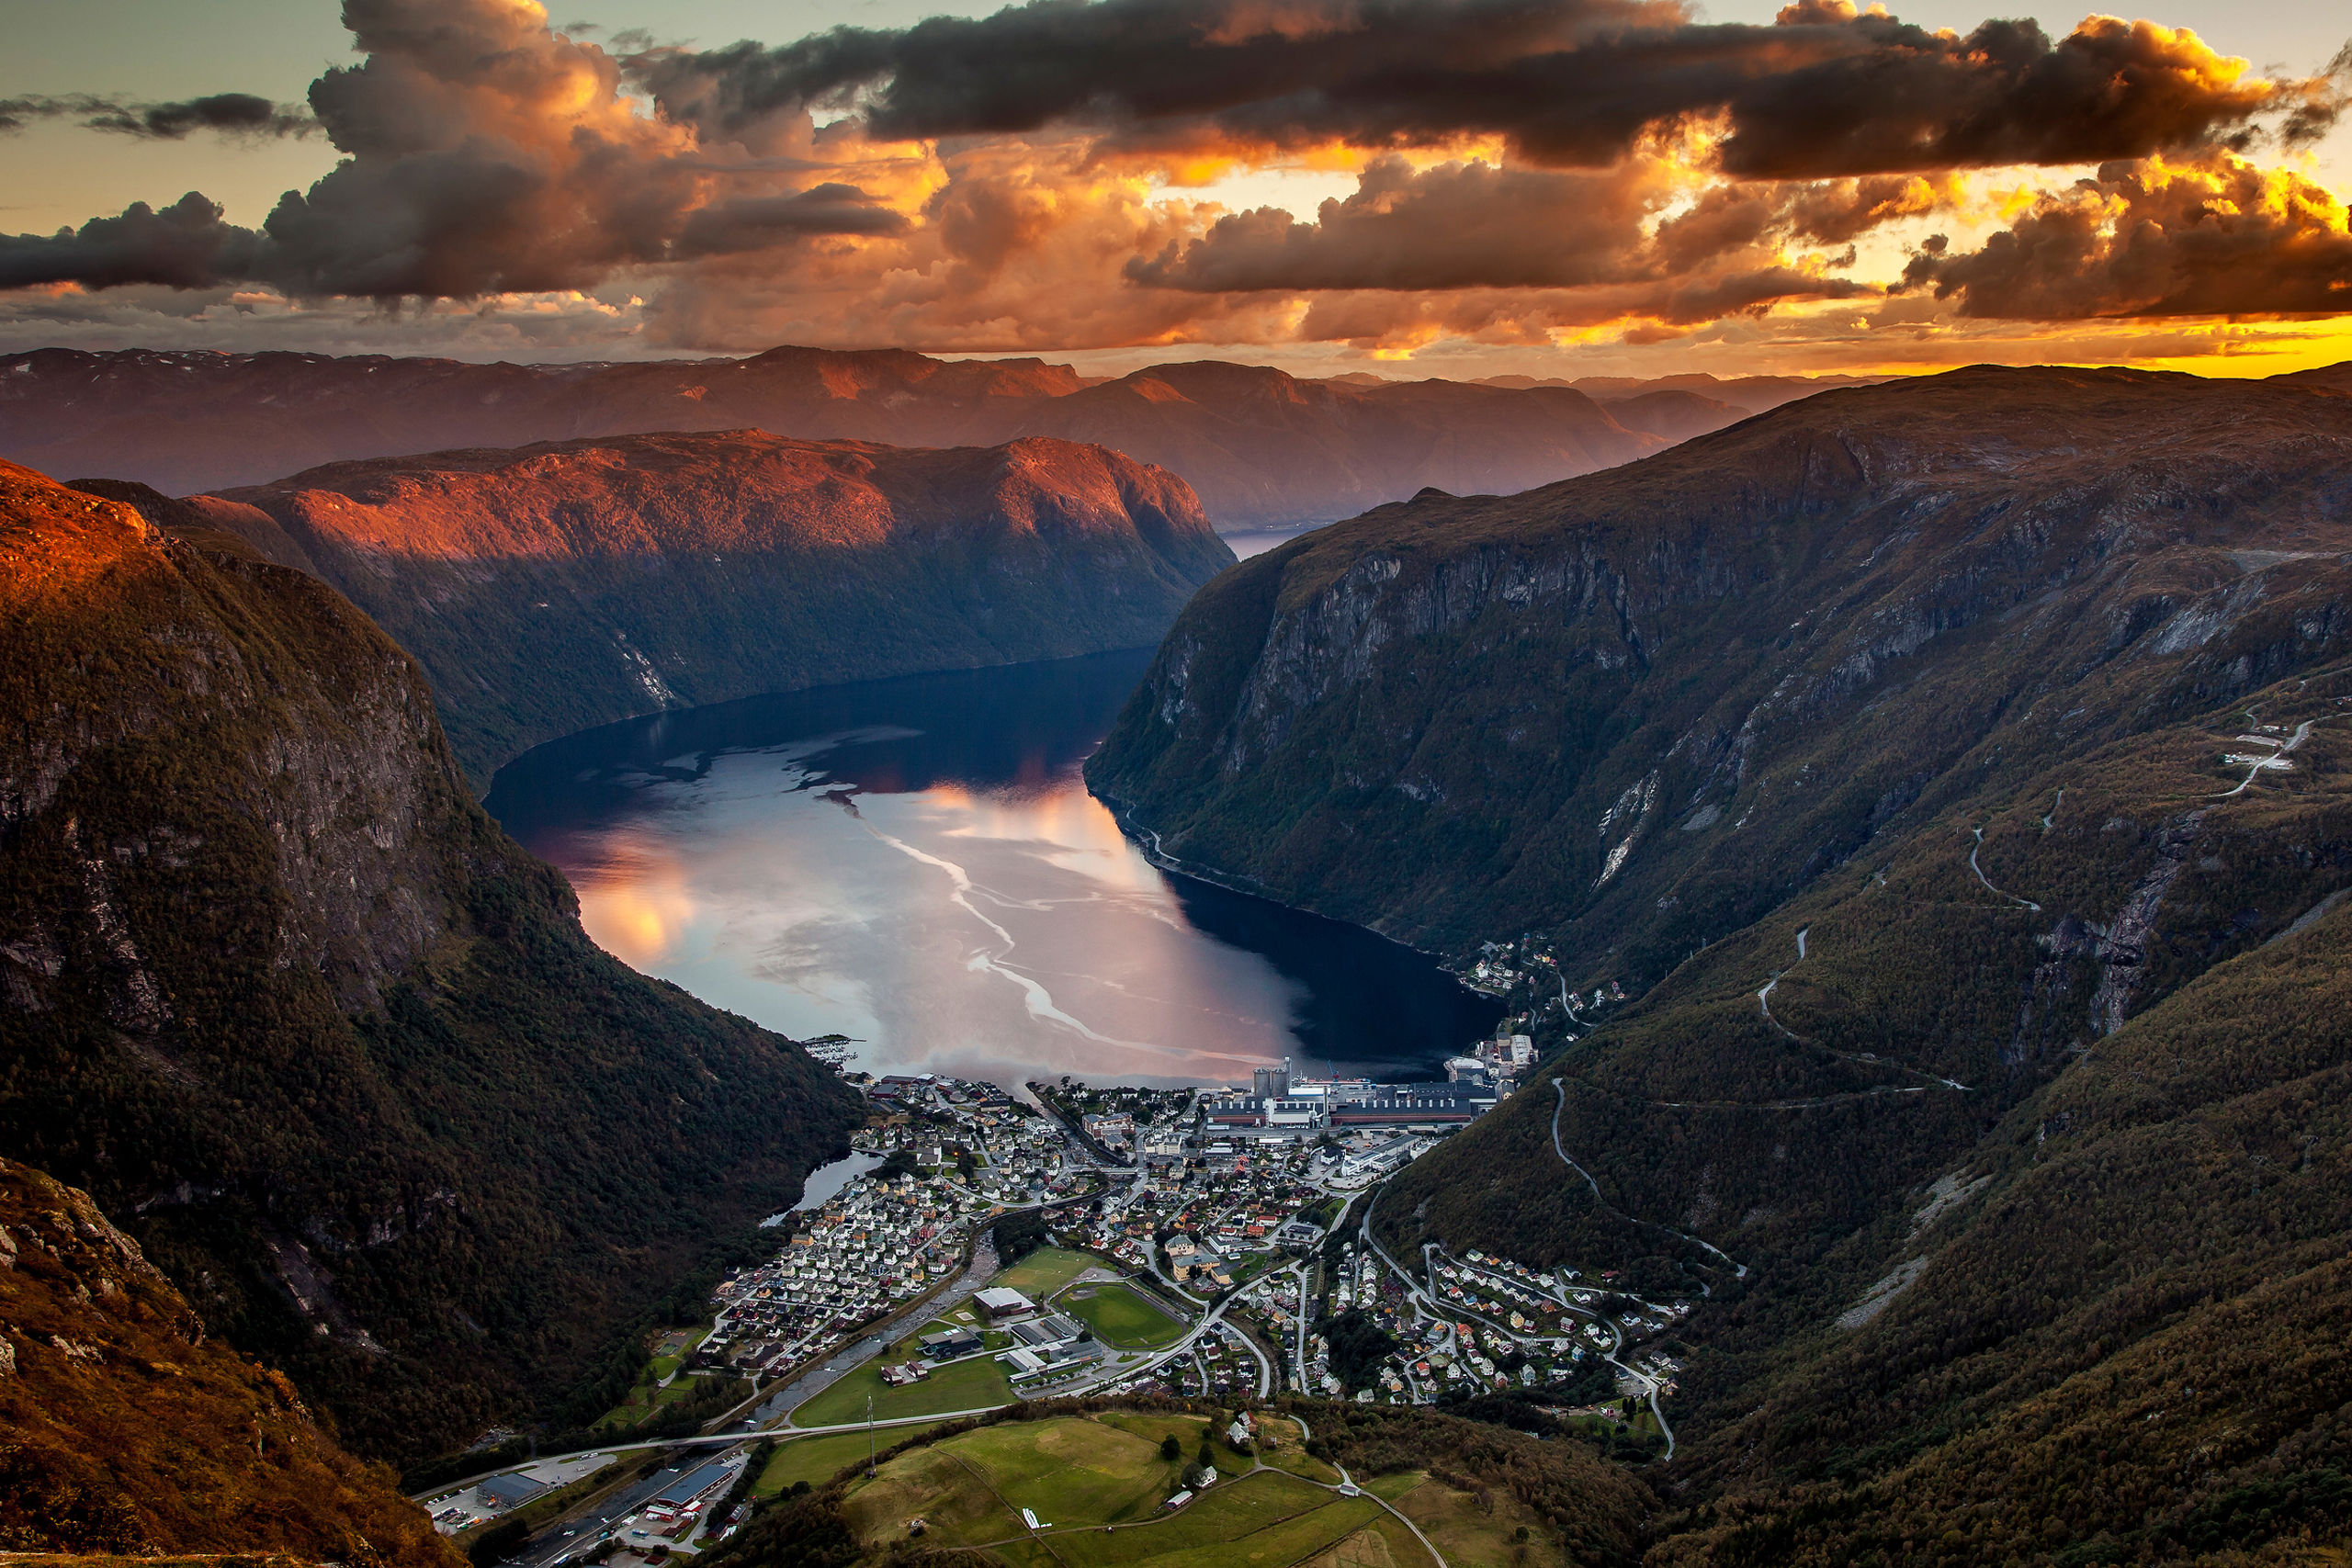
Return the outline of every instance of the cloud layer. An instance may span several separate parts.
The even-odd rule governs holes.
[[[1518,157],[1539,164],[1599,167],[1622,158],[1663,122],[1723,117],[1722,168],[1729,175],[1788,178],[2018,164],[2054,164],[2132,157],[2235,140],[2256,113],[2282,111],[2299,139],[2324,130],[2339,107],[2324,83],[2261,81],[2188,32],[2095,16],[2054,43],[2033,22],[1989,21],[1964,37],[1928,30],[1833,0],[1800,0],[1773,27],[1693,24],[1679,6],[1645,0],[1037,0],[978,19],[938,18],[890,32],[842,28],[781,48],[647,53],[632,70],[672,114],[724,135],[774,114],[854,105],[868,134],[886,139],[1023,135],[1079,126],[1148,146],[1206,141],[1290,151],[1337,141],[1362,148],[1420,148],[1464,137],[1499,136]]]
[[[306,110],[285,107],[254,95],[229,92],[179,101],[129,103],[86,95],[0,98],[0,134],[18,130],[33,120],[70,118],[87,128],[144,139],[183,140],[198,130],[235,137],[306,136],[319,127]]]
[[[0,132],[46,118],[141,138],[327,136],[343,160],[248,229],[198,193],[1,244],[0,318],[51,320],[101,291],[164,288],[288,301],[585,300],[576,321],[686,347],[749,348],[784,340],[950,349],[1063,348],[1182,342],[1341,343],[1388,354],[1435,343],[1632,342],[1853,317],[1922,332],[1936,323],[2352,315],[2352,246],[2344,203],[2290,161],[2345,108],[2352,51],[2312,77],[2263,78],[2185,29],[2097,16],[2055,39],[2028,21],[1936,32],[1837,0],[1797,0],[1770,26],[1702,23],[1675,0],[1035,0],[978,19],[935,18],[903,29],[838,28],[779,47],[605,47],[554,28],[535,0],[345,0],[359,62],[321,75],[300,110],[236,93],[145,105],[73,96],[0,101]],[[1214,202],[1203,185],[1257,169],[1318,170],[1353,183],[1312,212]]]

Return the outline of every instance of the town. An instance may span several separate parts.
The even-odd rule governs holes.
[[[1688,1296],[1646,1300],[1605,1266],[1593,1272],[1431,1246],[1408,1261],[1388,1257],[1365,1218],[1383,1180],[1510,1096],[1534,1063],[1531,1038],[1507,1029],[1446,1063],[1443,1080],[1400,1084],[1294,1075],[1289,1063],[1256,1068],[1250,1083],[1165,1089],[1039,1080],[1017,1095],[993,1084],[926,1074],[875,1077],[836,1065],[865,1096],[868,1114],[848,1156],[812,1174],[800,1207],[767,1221],[775,1250],[716,1282],[706,1322],[659,1342],[644,1407],[694,1413],[705,1457],[612,1493],[574,1532],[526,1560],[534,1568],[590,1557],[626,1568],[721,1538],[752,1501],[803,1478],[808,1456],[888,1424],[978,1413],[1035,1395],[1147,1393],[1256,1402],[1287,1392],[1373,1404],[1434,1404],[1492,1396],[1521,1400],[1561,1430],[1640,1453],[1666,1450]],[[578,1459],[548,1459],[431,1500],[445,1531],[472,1533],[561,1489],[594,1486]],[[616,1450],[643,1430],[632,1403],[598,1426]],[[1575,998],[1577,1014],[1609,1000]]]

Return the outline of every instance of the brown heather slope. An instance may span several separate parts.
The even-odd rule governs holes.
[[[805,1170],[840,1150],[856,1097],[791,1043],[626,969],[586,940],[569,886],[501,834],[466,789],[416,665],[345,601],[309,574],[266,563],[227,535],[166,537],[125,506],[0,464],[0,1151],[87,1190],[232,1344],[288,1372],[359,1451],[407,1461],[463,1443],[496,1420],[597,1414],[638,1366],[637,1326],[720,1241],[796,1200]]]
[[[0,1158],[0,1551],[136,1557],[264,1552],[387,1568],[457,1568],[461,1561],[416,1506],[397,1494],[390,1471],[360,1464],[318,1427],[287,1380],[249,1361],[209,1335],[184,1299],[85,1194],[17,1163]]]
[[[760,429],[799,439],[873,441],[908,446],[992,446],[1030,435],[1097,442],[1179,474],[1221,528],[1290,526],[1326,522],[1432,486],[1455,492],[1511,491],[1628,460],[1661,445],[1658,437],[1622,426],[1580,392],[1561,386],[1531,390],[1457,383],[1302,380],[1278,371],[1210,361],[1159,366],[1101,383],[1036,360],[948,362],[902,351],[841,352],[786,346],[746,359],[568,366],[471,365],[440,359],[51,350],[0,355],[0,455],[52,472],[98,474],[145,482],[175,493],[252,484],[321,463],[461,446],[506,446],[641,432]]]
[[[306,567],[346,594],[426,667],[454,746],[478,782],[528,745],[646,711],[849,681],[1071,656],[1155,642],[1195,589],[1234,560],[1181,479],[1100,447],[1035,438],[991,448],[907,449],[854,442],[809,443],[741,430],[716,434],[630,435],[502,450],[471,449],[337,464],[176,508],[237,533],[269,558]]]
[[[1683,1363],[1654,1563],[2340,1562],[2352,1521],[2352,403],[2291,378],[2255,386],[2124,372],[1980,370],[1811,399],[1630,468],[1513,498],[1393,507],[1243,564],[1188,610],[1089,775],[1180,853],[1341,914],[1377,913],[1450,943],[1540,931],[1578,989],[1616,976],[1636,999],[1598,1028],[1564,1021],[1553,975],[1514,994],[1547,1050],[1544,1068],[1491,1114],[1397,1175],[1378,1204],[1395,1254],[1430,1238],[1623,1276],[1645,1295],[1695,1303],[1671,1333]]]

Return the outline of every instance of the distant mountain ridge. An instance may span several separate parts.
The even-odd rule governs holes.
[[[991,448],[907,449],[851,441],[805,443],[755,431],[603,437],[506,450],[475,448],[329,465],[266,485],[176,502],[102,481],[76,481],[144,506],[160,524],[225,528],[269,558],[315,573],[348,596],[425,666],[453,745],[480,784],[504,761],[538,741],[647,712],[854,680],[1071,656],[1154,643],[1196,588],[1234,561],[1181,479],[1101,447],[1035,437]]]
[[[745,359],[535,366],[376,356],[47,349],[0,356],[0,456],[53,473],[93,474],[140,481],[174,494],[253,485],[325,463],[464,447],[509,446],[635,434],[757,428],[792,439],[870,441],[905,446],[993,446],[1033,435],[1101,444],[1182,477],[1219,528],[1279,527],[1326,523],[1433,486],[1453,493],[1508,492],[1614,465],[1658,449],[1666,438],[1619,423],[1584,394],[1565,386],[1522,389],[1442,381],[1304,380],[1272,369],[1210,361],[1168,364],[1104,380],[1037,360],[944,361],[905,351],[838,351],[784,347]]]

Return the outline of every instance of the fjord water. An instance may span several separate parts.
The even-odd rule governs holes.
[[[1005,1083],[1068,1074],[1097,1082],[1225,1082],[1282,1056],[1391,1077],[1424,1073],[1497,1021],[1497,1005],[1462,987],[1429,957],[1363,930],[1160,871],[1123,834],[1079,773],[1151,658],[1136,650],[1076,660],[872,682],[674,712],[593,730],[538,748],[500,772],[487,805],[511,834],[571,878],[590,935],[631,965],[794,1037],[850,1036],[867,1071],[938,1071]]]

